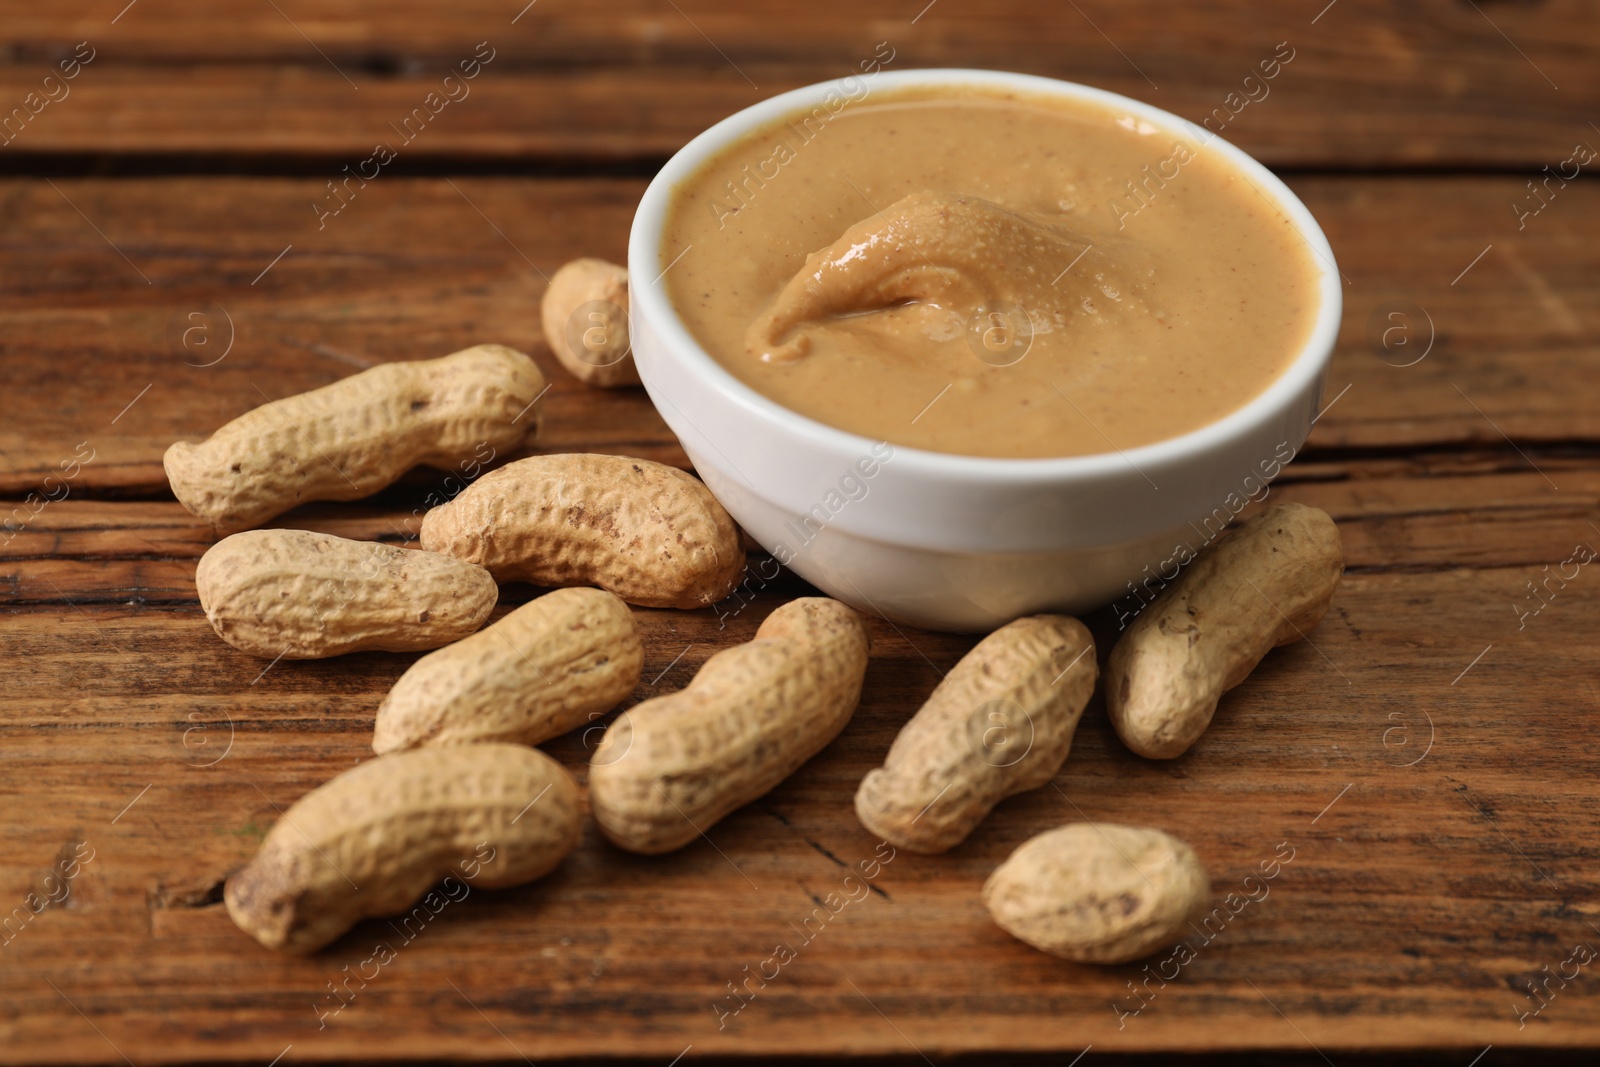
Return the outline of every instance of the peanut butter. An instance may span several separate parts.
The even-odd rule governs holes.
[[[786,407],[830,425],[901,445],[976,456],[1051,457],[1124,450],[1192,431],[1233,411],[1263,390],[1291,362],[1308,337],[1317,304],[1317,265],[1288,220],[1237,168],[1198,140],[1097,105],[971,89],[872,95],[769,127],[732,146],[675,191],[662,250],[663,283],[692,335],[737,378]]]

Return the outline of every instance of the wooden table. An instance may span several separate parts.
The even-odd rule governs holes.
[[[1356,1050],[1443,1050],[1441,1063],[1517,1063],[1519,1048],[1600,1046],[1600,978],[1580,949],[1600,944],[1600,679],[1596,679],[1600,567],[1569,562],[1600,542],[1599,192],[1589,176],[1529,188],[1600,137],[1599,22],[1592,5],[1361,1],[1224,2],[1199,10],[1140,2],[749,0],[719,8],[703,0],[203,4],[194,0],[4,2],[0,113],[13,115],[0,161],[0,488],[10,515],[0,541],[0,918],[0,1062],[136,1063],[453,1057],[479,1059],[869,1054],[913,1060],[969,1050],[1079,1052],[1277,1050],[1320,1064]],[[686,463],[642,392],[594,393],[563,374],[542,344],[535,310],[549,272],[580,253],[620,259],[643,182],[688,136],[759,97],[851,70],[883,40],[895,50],[890,69],[959,64],[1042,72],[1130,93],[1198,121],[1261,87],[1244,79],[1285,41],[1295,56],[1222,132],[1284,175],[1325,226],[1346,279],[1346,317],[1316,432],[1271,497],[1322,506],[1341,524],[1349,567],[1334,609],[1307,642],[1279,651],[1227,699],[1208,736],[1177,762],[1144,762],[1117,743],[1097,699],[1055,784],[1003,804],[972,840],[944,857],[897,856],[720,1029],[718,1007],[875,849],[849,808],[855,784],[970,640],[872,623],[876,651],[860,712],[841,738],[784,785],[680,853],[648,860],[619,853],[595,835],[549,880],[453,905],[411,941],[372,921],[310,960],[274,956],[234,929],[218,899],[285,805],[366,756],[376,701],[414,657],[376,654],[266,667],[218,642],[198,610],[192,574],[211,538],[170,496],[159,457],[248,409],[390,359],[431,357],[490,339],[533,352],[553,381],[543,451],[603,450]],[[1294,858],[1175,978],[1150,980],[1141,966],[1079,967],[1030,951],[989,923],[977,887],[1011,848],[1041,829],[1076,818],[1159,824],[1194,843],[1223,895],[1274,853]],[[804,584],[786,578],[721,627],[713,613],[644,612],[646,696],[672,690]],[[371,501],[292,512],[282,524],[395,542],[439,475],[420,471]],[[318,224],[330,187],[381,141],[399,157]],[[486,56],[467,96],[401,129],[453,66]],[[572,735],[547,748],[582,776],[588,750]],[[380,941],[396,946],[394,962],[346,985]],[[35,914],[25,902],[70,869],[63,898]]]

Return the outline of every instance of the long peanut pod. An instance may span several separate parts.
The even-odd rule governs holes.
[[[1296,503],[1272,507],[1246,522],[1196,559],[1161,596],[1138,616],[1117,643],[1108,661],[1106,693],[1109,718],[1127,747],[1146,758],[1171,759],[1183,754],[1209,727],[1222,694],[1242,682],[1271,648],[1303,639],[1327,611],[1342,576],[1342,553],[1338,528],[1325,512]]]
[[[630,609],[614,595],[594,588],[561,589],[529,602],[483,630],[421,658],[404,673],[379,706],[372,749],[379,753],[414,747],[495,741],[536,744],[564,733],[613,708],[636,687],[644,655]]]
[[[329,943],[362,918],[390,915],[402,911],[449,874],[476,888],[502,888],[541,878],[577,847],[582,834],[578,788],[564,768],[540,751],[519,745],[485,744],[409,752],[368,760],[302,797],[279,818],[250,863],[227,880],[223,899],[235,924],[267,947],[305,954]]]
[[[896,738],[882,766],[866,774],[854,799],[857,816],[867,829],[899,847],[922,853],[943,852],[962,842],[1003,798],[1047,784],[1066,760],[1078,721],[1093,691],[1098,671],[1091,634],[1076,618],[1046,615],[1019,619],[983,638],[949,673]]]
[[[197,594],[212,628],[228,645],[263,658],[314,659],[367,650],[416,651],[441,647],[475,632],[493,611],[499,587],[485,569],[441,554],[299,530],[249,530],[223,539],[203,554],[196,571]]]
[[[836,737],[848,723],[858,703],[868,656],[868,639],[858,614],[844,605],[822,597],[797,599],[775,610],[761,625],[752,641],[717,653],[706,661],[686,690],[640,703],[622,714],[608,729],[590,764],[590,803],[603,834],[622,848],[645,854],[665,853],[686,845],[728,813],[770,791]]]
[[[224,534],[255,527],[304,502],[356,500],[384,488],[417,464],[448,468],[463,464],[480,466],[537,433],[544,377],[527,355],[501,345],[479,345],[436,360],[386,363],[318,389],[265,404],[232,420],[199,444],[179,441],[168,448],[163,461],[172,490],[186,509]]]

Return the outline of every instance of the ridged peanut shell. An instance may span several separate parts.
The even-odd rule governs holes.
[[[583,383],[599,387],[617,387],[641,384],[631,352],[628,328],[628,272],[624,267],[596,258],[583,258],[566,263],[552,276],[541,303],[541,321],[547,343],[562,365]]]
[[[596,585],[632,604],[650,607],[697,608],[714,603],[729,594],[744,570],[745,554],[736,525],[708,489],[698,480],[675,468],[641,459],[593,454],[562,454],[524,458],[485,475],[451,501],[427,512],[421,526],[422,547],[485,566],[499,581],[525,581],[544,586]]]
[[[1159,830],[1106,823],[1075,823],[1035,836],[1019,847],[985,882],[982,896],[995,922],[1007,932],[1041,951],[1077,962],[1109,964],[1133,961],[1180,940],[1191,922],[1205,914],[1211,898],[1210,882],[1198,857],[1186,843]]]
[[[373,494],[419,464],[443,468],[484,464],[536,434],[544,377],[530,357],[503,345],[480,345],[435,360],[385,363],[318,389],[265,404],[234,419],[200,443],[178,442],[168,448],[163,461],[172,490],[186,509],[224,534],[255,527],[304,502],[354,500]]]
[[[538,743],[564,733],[613,708],[637,686],[644,656],[630,608],[613,594],[592,587],[557,590],[525,604],[483,630],[421,658],[404,673],[379,706],[372,748],[379,753],[422,746],[490,742]]]
[[[1327,611],[1342,576],[1342,551],[1338,527],[1324,511],[1295,503],[1271,507],[1244,523],[1190,563],[1172,584],[1131,623],[1112,651],[1105,676],[1108,717],[1127,747],[1146,758],[1177,758],[1199,739],[1211,722],[1222,694],[1242,682],[1271,648],[1303,639]]]
[[[448,874],[483,890],[518,885],[546,875],[577,847],[582,833],[578,790],[570,775],[545,753],[521,745],[485,744],[398,753],[365,761],[302,797],[278,818],[251,862],[228,879],[223,898],[232,921],[266,947],[308,954],[334,940],[359,920],[402,912]]]
[[[856,794],[855,809],[864,827],[896,846],[922,853],[943,852],[962,842],[1003,798],[1049,783],[1067,758],[1076,727],[1094,688],[1097,671],[1092,635],[1076,618],[1043,614],[1016,620],[985,637],[948,673],[914,717],[898,732],[882,767],[867,773]]]
[[[664,853],[684,846],[730,812],[766,794],[839,735],[857,707],[868,657],[868,638],[858,614],[844,605],[823,597],[795,599],[772,612],[751,641],[710,656],[685,690],[639,703],[612,722],[590,762],[590,805],[603,834],[622,848],[644,854]]]
[[[220,540],[201,557],[196,574],[197,591],[208,620],[221,639],[243,652],[271,659],[314,659],[367,650],[418,651],[437,648],[472,634],[490,616],[498,597],[498,586],[483,568],[440,554],[298,530],[267,529],[242,532]]]

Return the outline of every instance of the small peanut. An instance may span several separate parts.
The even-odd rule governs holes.
[[[545,387],[542,373],[528,356],[502,345],[479,345],[436,360],[386,363],[315,390],[266,404],[231,420],[202,443],[177,442],[166,451],[164,465],[171,486],[183,507],[224,534],[255,527],[306,501],[359,499],[382,489],[418,463],[443,468],[483,464],[538,433],[538,401]]]
[[[1053,778],[1067,758],[1076,726],[1092,693],[1098,671],[1091,634],[1074,618],[1044,615],[1020,619],[991,633],[960,660],[894,740],[884,764],[864,777],[854,801],[858,817],[865,828],[896,846],[923,853],[943,852],[962,842],[1002,798],[1042,786]]]
[[[448,556],[300,530],[251,530],[224,538],[203,554],[195,574],[199,599],[214,630],[227,643],[244,652],[265,658],[314,659],[367,650],[414,651],[438,648],[474,632],[491,615],[499,590],[487,570]]]
[[[985,883],[982,895],[994,921],[1005,931],[1041,951],[1078,962],[1108,964],[1129,962],[1177,941],[1188,924],[1205,913],[1211,898],[1210,882],[1200,861],[1189,845],[1159,830],[1103,823],[1075,823],[1035,836],[1016,849]]]
[[[691,475],[659,463],[610,455],[567,454],[531,457],[507,465],[482,477],[451,501],[427,512],[421,527],[421,546],[484,566],[500,581],[525,581],[544,586],[598,585],[632,604],[650,607],[698,608],[723,599],[739,580],[746,559],[736,525],[708,489]]]
[[[843,731],[858,703],[868,656],[868,638],[858,614],[844,605],[822,597],[792,600],[771,613],[750,642],[721,651],[707,660],[685,690],[640,703],[619,716],[608,729],[590,764],[590,804],[603,834],[622,848],[645,854],[665,853],[688,844],[725,815],[772,790]]]
[[[379,753],[422,746],[494,741],[535,744],[560,735],[612,708],[631,692],[639,680],[643,655],[631,611],[618,597],[594,588],[569,588],[555,591],[529,602],[483,630],[421,658],[404,673],[379,706],[372,748]]]
[[[631,352],[628,328],[628,270],[598,258],[582,258],[563,265],[550,280],[541,304],[541,316],[546,342],[563,366],[583,383],[601,387],[615,387],[641,384]]]
[[[1146,758],[1169,759],[1183,754],[1208,729],[1222,694],[1243,681],[1271,648],[1303,639],[1327,611],[1343,571],[1339,531],[1326,512],[1302,505],[1286,504],[1270,508],[1247,521],[1202,555],[1129,626],[1108,659],[1106,692],[1108,713],[1116,732],[1130,749]]]
[[[543,877],[576,848],[582,835],[578,790],[570,775],[547,754],[521,745],[485,744],[400,753],[366,761],[300,798],[274,824],[251,862],[227,880],[223,900],[237,926],[266,947],[306,954],[326,945],[363,918],[390,915],[403,910],[447,874],[484,889],[505,888]]]

